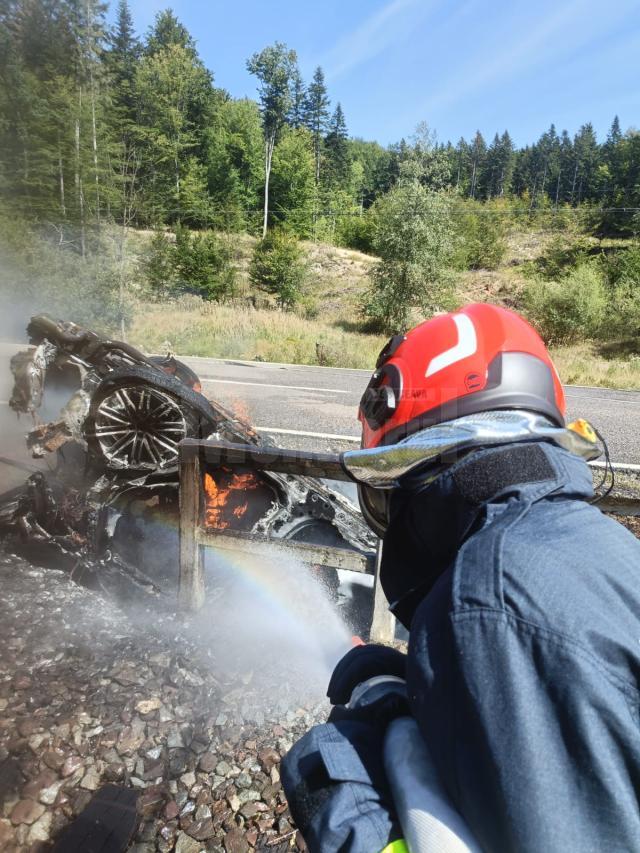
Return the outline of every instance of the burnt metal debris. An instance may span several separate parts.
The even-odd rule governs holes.
[[[33,562],[66,568],[80,582],[128,597],[155,595],[173,603],[177,586],[178,538],[179,443],[185,439],[204,439],[258,447],[274,446],[241,418],[201,393],[200,379],[189,367],[172,356],[147,356],[129,344],[109,339],[70,322],[41,315],[32,318],[27,329],[31,347],[16,354],[10,361],[15,383],[9,406],[18,414],[30,417],[34,423],[25,440],[34,458],[48,457],[55,461],[51,471],[31,473],[24,487],[0,497],[0,533]],[[345,497],[317,478],[284,474],[251,468],[232,471],[222,466],[208,473],[206,523],[212,527],[237,529],[265,539],[288,539],[371,553],[376,543],[357,510]]]

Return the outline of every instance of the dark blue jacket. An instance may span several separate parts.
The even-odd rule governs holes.
[[[481,451],[467,457],[403,505],[402,495],[385,543],[385,570],[388,580],[395,564],[406,588],[417,587],[411,623],[407,676],[410,705],[448,792],[482,847],[490,852],[640,851],[640,541],[586,501],[592,496],[591,472],[582,460],[549,444],[530,445]],[[366,845],[337,847],[322,845],[311,850],[367,851]],[[372,838],[369,852],[382,848],[379,839]],[[305,747],[313,751],[313,734]],[[361,820],[354,809],[353,824]],[[330,797],[323,808],[331,811]]]

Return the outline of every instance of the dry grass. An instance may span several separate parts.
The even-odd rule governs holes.
[[[137,302],[129,339],[149,351],[160,351],[167,340],[181,354],[371,369],[385,338],[360,332],[358,305],[369,283],[369,274],[377,259],[362,253],[319,243],[304,242],[309,273],[304,302],[307,311],[314,319],[265,307],[252,308],[251,299],[261,306],[273,300],[256,291],[249,281],[248,268],[256,238],[243,234],[229,235],[239,276],[239,297],[234,304],[220,305],[187,298],[165,304]],[[518,310],[521,306],[521,292],[527,282],[521,266],[544,253],[553,238],[552,232],[542,231],[511,232],[505,259],[496,271],[477,270],[458,274],[455,299],[460,305],[475,301],[490,301]],[[626,389],[640,389],[640,357],[605,356],[595,343],[587,342],[572,346],[556,347],[552,354],[563,379],[567,383]],[[132,250],[139,256],[149,235],[132,233]]]
[[[329,323],[318,320],[309,320],[288,312],[256,309],[243,305],[224,305],[205,303],[195,298],[184,298],[175,302],[163,304],[138,303],[129,337],[132,342],[148,352],[162,352],[167,341],[175,352],[185,355],[310,364],[371,369],[386,338],[378,336],[345,331]]]
[[[599,352],[597,345],[592,342],[585,342],[574,345],[551,348],[551,354],[564,383],[630,390],[640,390],[640,356],[631,356],[627,358],[603,357]]]

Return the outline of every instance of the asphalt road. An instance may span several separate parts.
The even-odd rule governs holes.
[[[293,443],[321,449],[353,446],[359,438],[359,425],[356,419],[358,402],[370,376],[369,371],[194,358],[184,358],[186,362],[201,376],[205,393],[246,416],[259,428],[279,431],[274,435],[280,444]],[[587,387],[566,386],[569,419],[584,417],[597,427],[607,440],[613,461],[621,463],[640,463],[640,392],[629,392]],[[352,439],[346,442],[337,437]]]
[[[270,431],[280,445],[321,450],[339,450],[357,446],[359,432],[356,417],[358,402],[369,377],[368,371],[198,358],[183,358],[202,378],[204,394],[216,399],[264,431]],[[640,393],[568,386],[566,390],[569,418],[585,417],[599,429],[608,441],[612,460],[619,463],[640,463]],[[18,455],[25,460],[23,435],[29,425],[26,418],[18,421],[7,405],[11,387],[9,360],[16,349],[16,345],[0,344],[0,455]],[[0,468],[0,484],[7,485],[9,473],[3,464]],[[16,472],[10,479],[20,480],[24,477]]]

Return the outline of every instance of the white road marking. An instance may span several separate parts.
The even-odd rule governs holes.
[[[636,405],[640,405],[640,399],[635,399],[619,398],[606,395],[570,394],[565,392],[565,397],[577,400],[595,400],[603,402],[612,402]]]
[[[306,386],[300,386],[280,384],[272,384],[261,382],[253,382],[237,380],[227,380],[210,377],[204,375],[200,377],[203,382],[215,384],[223,384],[253,386],[267,388],[277,388],[291,390],[297,390],[337,394],[349,394],[353,392],[341,389],[321,388]]]
[[[360,437],[342,434],[334,434],[295,430],[290,429],[267,427],[255,427],[260,432],[277,434],[292,435],[306,437],[319,438],[337,440],[341,440],[349,442],[360,442]]]
[[[640,472],[640,464],[612,462],[611,467],[615,470],[625,470],[637,472]],[[607,462],[596,461],[592,461],[588,463],[591,467],[603,468],[608,467]]]

